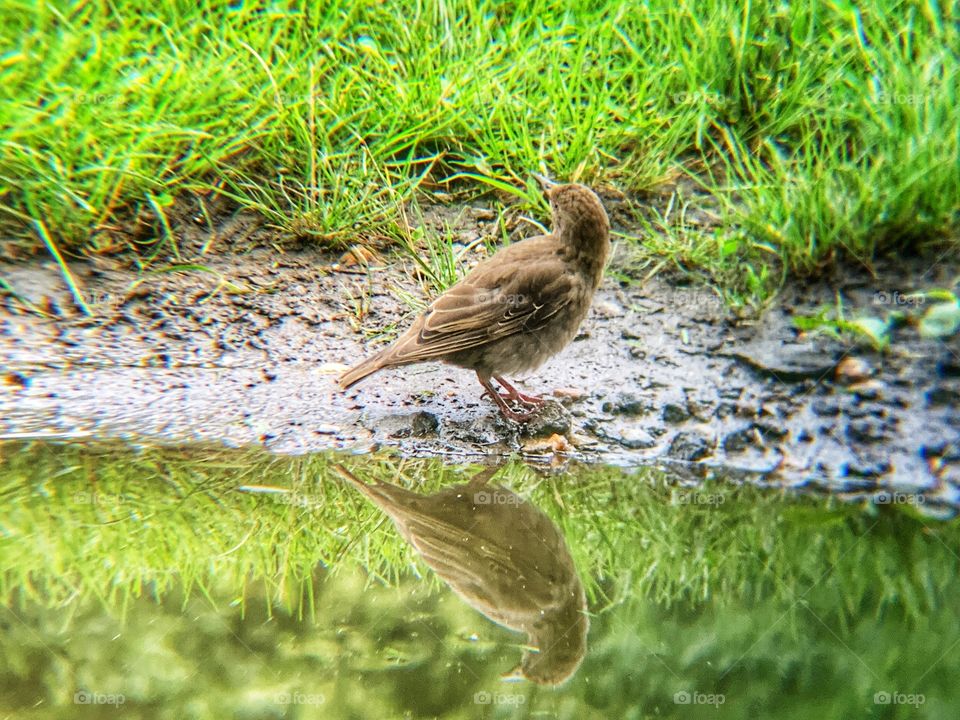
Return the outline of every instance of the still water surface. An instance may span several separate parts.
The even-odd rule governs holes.
[[[383,456],[317,455],[281,458],[256,450],[37,442],[0,445],[0,555],[2,563],[0,718],[649,718],[948,718],[958,716],[960,534],[955,524],[924,515],[921,497],[880,505],[854,503],[792,491],[735,486],[721,479],[694,486],[661,469],[461,467]]]

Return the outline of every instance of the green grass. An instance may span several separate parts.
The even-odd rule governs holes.
[[[134,246],[140,253],[177,253],[166,219],[177,200],[201,208],[211,193],[225,193],[289,234],[334,244],[368,236],[402,224],[401,203],[438,188],[468,196],[496,188],[533,207],[532,171],[639,192],[681,173],[691,173],[722,210],[722,226],[706,231],[680,223],[664,228],[650,246],[726,287],[735,302],[764,297],[791,271],[805,273],[838,256],[869,261],[879,249],[920,245],[955,231],[960,183],[960,115],[957,5],[884,0],[863,8],[847,2],[748,3],[589,2],[567,10],[545,0],[362,3],[260,5],[200,2],[31,3],[3,0],[0,4],[0,39],[9,51],[0,58],[0,201],[2,230],[24,249],[40,248],[37,222],[44,222],[55,245],[74,254]],[[153,232],[141,238],[129,229],[136,213],[152,222]]]
[[[932,288],[922,292],[910,294],[893,293],[878,291],[874,296],[874,314],[859,313],[852,317],[847,317],[842,297],[838,292],[834,306],[823,306],[815,313],[808,315],[794,315],[793,325],[803,332],[820,333],[852,345],[867,346],[878,352],[884,352],[899,340],[900,330],[905,326],[914,326],[921,337],[941,339],[950,337],[960,332],[960,298],[952,288]],[[960,277],[953,281],[953,287],[960,286]]]

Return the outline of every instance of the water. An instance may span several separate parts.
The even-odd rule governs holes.
[[[8,443],[0,446],[0,554],[2,566],[0,717],[33,718],[393,718],[450,717],[559,718],[954,717],[959,706],[956,602],[960,589],[957,527],[918,513],[920,501],[873,505],[721,482],[692,485],[659,468],[634,470],[573,466],[546,472],[515,464],[478,478],[480,470],[393,457],[321,454],[296,457],[214,447],[134,448],[116,444]]]

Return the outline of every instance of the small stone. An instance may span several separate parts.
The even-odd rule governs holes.
[[[593,304],[594,312],[600,316],[606,318],[610,318],[617,317],[623,314],[623,308],[617,304],[611,301],[600,301]]]
[[[21,373],[15,371],[11,371],[3,374],[3,383],[20,390],[28,388],[30,383],[30,379]]]
[[[755,405],[745,402],[739,402],[736,407],[735,413],[737,417],[746,418],[751,419],[757,417],[759,413],[757,408]]]
[[[859,403],[857,404],[848,404],[844,409],[844,413],[851,418],[855,418],[876,417],[883,409],[872,403]]]
[[[857,459],[841,465],[841,475],[846,477],[867,478],[876,478],[888,472],[890,468],[890,464],[885,461],[874,461]]]
[[[939,361],[937,365],[937,373],[942,377],[948,377],[955,378],[960,377],[960,358],[958,358],[952,353],[948,353],[944,358]]]
[[[780,425],[776,425],[771,422],[759,422],[754,425],[764,439],[772,438],[773,439],[782,439],[788,434],[788,430]]]
[[[840,411],[838,403],[832,399],[817,399],[812,402],[811,407],[811,411],[816,415],[823,417],[832,417],[838,415]]]
[[[846,385],[862,382],[872,377],[873,371],[869,364],[862,359],[851,356],[845,356],[837,365],[835,371],[835,378],[838,383]]]
[[[731,416],[735,414],[736,410],[735,404],[729,401],[723,401],[718,406],[716,412],[716,417],[719,419],[723,419]]]
[[[531,419],[522,426],[522,434],[527,437],[548,437],[554,435],[567,435],[571,428],[571,417],[568,411],[558,402],[547,402]]]
[[[411,434],[415,437],[425,437],[434,434],[439,426],[439,419],[431,412],[421,411],[414,414],[411,419]]]
[[[871,379],[865,381],[852,384],[848,387],[848,391],[853,393],[864,399],[876,400],[882,398],[883,394],[883,384],[875,379]]]
[[[727,387],[719,390],[718,393],[721,398],[728,400],[738,400],[743,392],[743,387]]]
[[[338,265],[343,267],[358,266],[367,266],[372,262],[379,259],[376,253],[368,247],[359,244],[353,246],[342,255],[339,260]]]
[[[723,445],[724,450],[729,453],[738,453],[743,451],[748,447],[756,443],[756,435],[753,427],[749,427],[730,433],[724,438]]]
[[[538,454],[549,452],[556,453],[567,453],[572,452],[575,448],[565,436],[556,433],[547,438],[537,438],[531,439],[523,443],[523,451],[527,453]]]
[[[602,406],[603,411],[613,414],[634,416],[648,413],[653,409],[653,405],[649,401],[631,394],[622,394],[609,401],[604,402]]]
[[[350,369],[350,366],[342,363],[323,363],[315,369],[319,374],[339,375]]]
[[[564,399],[579,400],[586,396],[585,391],[577,388],[558,388],[553,390],[551,394],[558,399]]]
[[[933,406],[942,405],[955,405],[960,404],[960,390],[956,387],[944,384],[941,384],[926,393],[928,404]]]
[[[662,413],[663,420],[668,423],[675,424],[681,423],[690,418],[690,412],[686,406],[674,403],[669,403],[664,406]]]
[[[881,441],[885,435],[883,424],[869,418],[853,419],[849,424],[846,432],[847,436],[851,441],[863,443],[867,444]]]
[[[434,414],[423,411],[419,411],[414,413],[393,415],[382,418],[377,424],[377,430],[392,438],[425,437],[434,434],[439,426],[439,421]]]
[[[624,447],[630,449],[648,449],[656,445],[656,440],[646,431],[641,428],[635,427],[628,427],[619,432],[615,437],[617,442]]]
[[[667,452],[668,457],[686,461],[697,461],[712,454],[713,444],[703,435],[694,431],[687,431],[676,434]]]
[[[700,399],[698,400],[692,400],[688,401],[688,408],[692,416],[701,422],[709,422],[714,413],[715,404],[712,401]]]

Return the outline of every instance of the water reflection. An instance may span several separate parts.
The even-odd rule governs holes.
[[[530,500],[491,484],[492,470],[465,484],[463,469],[428,460],[331,454],[279,457],[254,449],[32,443],[0,445],[0,718],[194,718],[521,717],[604,718],[954,718],[960,704],[957,603],[960,592],[960,524],[935,522],[906,503],[867,504],[720,482],[693,485],[673,471],[576,466],[546,482],[519,464],[507,465],[495,478]],[[571,678],[557,689],[529,682],[504,687],[497,675],[520,660],[518,636],[491,626],[483,641],[471,636],[478,619],[474,607],[500,624],[527,633],[533,646],[518,670],[535,680]],[[410,548],[401,533],[456,593],[409,573]],[[376,525],[379,507],[392,514],[401,532]],[[392,486],[398,477],[415,478],[421,496]],[[590,599],[589,654],[585,652],[584,590]],[[343,482],[337,463],[361,480]],[[577,580],[570,557],[588,573]]]
[[[548,516],[528,501],[504,488],[489,482],[499,468],[486,469],[467,482],[425,496],[385,482],[365,482],[340,465],[335,466],[339,474],[384,511],[392,519],[400,533],[442,579],[471,606],[499,625],[527,634],[530,648],[525,651],[520,664],[512,673],[541,684],[558,685],[573,676],[586,654],[589,622],[583,585],[576,571],[564,537]]]

